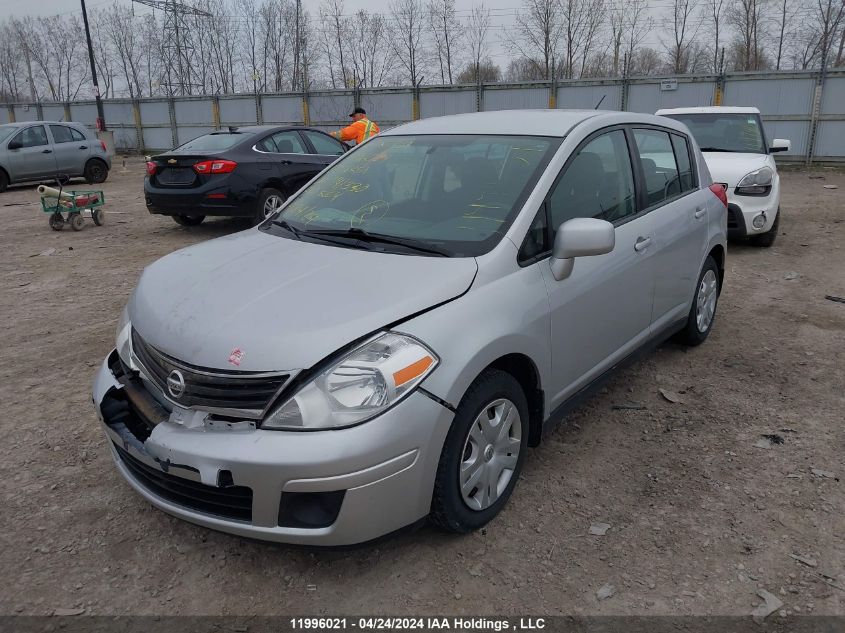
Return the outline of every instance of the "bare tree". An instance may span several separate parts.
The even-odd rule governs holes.
[[[511,52],[523,61],[515,60],[516,64],[509,66],[508,74],[512,76],[513,71],[524,74],[526,64],[535,66],[533,74],[539,79],[547,80],[552,78],[563,27],[559,0],[523,0],[523,5],[517,14],[511,36],[504,42]]]
[[[717,74],[721,72],[720,63],[721,50],[723,45],[723,28],[725,4],[726,0],[706,0],[702,12],[702,20],[708,23],[708,29],[712,43],[710,69],[712,73]]]
[[[669,58],[669,65],[672,73],[681,74],[689,72],[691,68],[691,58],[690,54],[695,35],[692,23],[693,15],[696,9],[695,0],[672,0],[669,30],[672,38],[669,43],[663,42],[664,47],[667,51]]]
[[[347,68],[347,62],[344,58],[349,39],[348,28],[344,14],[344,5],[343,0],[324,0],[319,10],[320,21],[323,28],[320,30],[319,43],[326,60],[332,88],[344,88],[351,84],[353,79]]]
[[[561,49],[562,63],[558,65],[558,75],[568,79],[583,75],[587,60],[593,49],[602,23],[605,17],[604,0],[559,0],[561,28]]]
[[[456,15],[455,0],[429,0],[427,7],[430,28],[435,51],[440,71],[441,83],[453,84],[453,68],[459,40],[458,34],[461,28],[460,23]]]
[[[464,67],[457,77],[457,83],[493,83],[501,81],[502,77],[502,73],[501,68],[497,65],[489,57],[485,57],[479,62],[470,61]]]
[[[421,0],[394,0],[390,7],[392,21],[390,38],[393,49],[404,72],[405,77],[413,86],[417,86],[422,80],[426,53],[424,40],[425,12]]]
[[[489,54],[489,33],[491,22],[491,11],[482,3],[473,7],[465,25],[465,33],[470,59],[469,63],[474,65],[475,69],[472,81],[477,82],[483,75],[481,68],[482,61],[486,59]],[[467,78],[465,69],[459,77]],[[499,69],[499,77],[502,71]],[[463,83],[463,79],[458,80]]]
[[[737,37],[732,47],[733,67],[738,70],[759,70],[765,67],[765,62],[760,43],[766,38],[764,17],[766,0],[734,0],[725,14],[729,24],[734,27]]]
[[[120,65],[123,75],[123,80],[130,97],[135,98],[143,96],[143,49],[145,45],[142,39],[142,33],[137,27],[131,9],[120,5],[114,4],[98,15],[99,19],[95,21],[95,29],[102,29],[102,34],[97,38],[99,42],[108,41],[116,59]],[[100,67],[111,73],[109,56],[104,52],[101,56]]]
[[[811,0],[808,6],[807,22],[809,23],[814,39],[818,41],[818,49],[819,65],[823,68],[830,64],[830,55],[839,32],[845,18],[845,0]],[[843,47],[841,38],[835,64],[842,60]],[[841,37],[845,38],[845,33]]]
[[[359,10],[355,15],[351,23],[349,42],[350,41],[354,80],[359,87],[377,87],[383,85],[396,66],[395,56],[388,54],[389,43],[387,26],[382,15]]]

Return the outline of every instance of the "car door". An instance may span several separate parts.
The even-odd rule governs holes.
[[[255,148],[267,153],[275,169],[275,173],[283,180],[285,190],[294,191],[298,189],[324,168],[323,164],[314,154],[309,152],[309,148],[304,139],[297,130],[284,130],[270,135],[261,140]]]
[[[23,129],[10,139],[7,145],[10,163],[14,173],[10,175],[15,180],[23,180],[41,178],[54,178],[56,174],[56,163],[54,153],[44,125],[38,124]]]
[[[83,173],[86,162],[91,150],[91,144],[80,131],[65,125],[51,124],[48,127],[52,140],[57,172],[71,176],[78,176]]]
[[[568,161],[546,201],[550,232],[548,244],[554,244],[554,232],[564,222],[575,217],[593,217],[607,220],[615,226],[615,246],[612,252],[598,256],[576,258],[572,275],[560,281],[554,279],[548,259],[541,263],[541,270],[549,292],[551,319],[552,365],[551,403],[554,408],[624,357],[648,337],[650,330],[654,273],[652,216],[640,209],[631,158],[630,139],[624,128],[616,128],[598,132],[586,140]]]
[[[318,158],[323,165],[327,166],[333,162],[347,150],[346,146],[339,141],[322,132],[314,130],[301,130],[302,133],[308,142],[311,150]]]
[[[653,330],[658,331],[686,317],[704,251],[707,245],[708,227],[707,208],[712,192],[699,190],[691,145],[685,135],[661,128],[644,128],[636,127],[632,132],[643,177],[647,206],[654,223],[653,254],[655,265],[655,289],[652,316]]]

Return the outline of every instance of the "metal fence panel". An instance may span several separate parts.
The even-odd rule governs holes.
[[[126,127],[116,128],[108,127],[113,130],[115,149],[126,152],[139,150],[138,144],[137,133],[135,129]]]
[[[173,147],[171,132],[170,128],[158,127],[160,128],[145,128],[143,132],[144,145],[149,151],[168,150]]]
[[[629,87],[626,110],[634,112],[654,114],[658,109],[693,106],[707,106],[712,105],[715,88],[715,81],[688,82],[678,81],[676,89],[670,90],[661,90],[661,82],[632,83]]]
[[[264,96],[262,99],[262,109],[263,119],[265,123],[299,123],[303,122],[302,101],[300,96]]]
[[[483,111],[507,110],[512,109],[537,109],[548,108],[549,102],[549,90],[542,88],[496,89],[485,87],[483,95]]]
[[[334,95],[326,95],[322,94],[309,96],[309,108],[311,123],[317,125],[333,125],[349,122],[349,114],[354,107],[354,97],[352,93],[347,92]]]
[[[135,124],[132,104],[128,102],[104,102],[104,115],[110,128],[116,124],[120,124],[124,126],[130,126],[134,127]]]
[[[815,156],[818,158],[841,158],[845,157],[845,121],[821,121],[818,128],[815,146]]]
[[[825,82],[822,99],[821,112],[823,115],[836,114],[845,114],[845,77],[828,77]]]
[[[621,110],[621,100],[622,90],[620,85],[590,85],[588,86],[560,86],[557,91],[557,108],[566,109],[593,109],[601,100],[600,110]]]
[[[183,144],[200,136],[214,131],[213,126],[188,126],[180,125],[177,129],[177,140],[179,145]]]
[[[44,121],[62,121],[65,119],[64,104],[42,104],[42,116]]]
[[[4,106],[0,106],[0,124],[9,123],[9,113],[8,108]]]
[[[222,125],[249,124],[255,124],[257,121],[256,102],[253,96],[247,97],[219,98],[220,119]]]
[[[170,118],[168,105],[166,101],[140,101],[140,110],[141,118],[144,124],[170,124]]]
[[[413,100],[412,95],[410,91],[402,93],[370,94],[361,93],[361,105],[367,112],[368,116],[377,122],[404,122],[412,120],[412,106]]]
[[[71,120],[75,122],[83,124],[94,129],[98,117],[97,108],[95,103],[70,103],[71,116]]]
[[[763,125],[766,139],[769,143],[775,138],[787,139],[791,141],[791,149],[789,154],[777,154],[776,157],[796,157],[806,155],[809,135],[809,121],[796,121],[766,120],[764,116]]]
[[[476,112],[476,89],[467,89],[440,91],[423,91],[420,95],[420,116],[424,118],[472,112]]]
[[[38,118],[36,106],[24,105],[14,105],[15,118],[17,122],[34,121]]]
[[[762,114],[777,115],[809,115],[812,107],[814,80],[810,78],[789,78],[743,79],[738,78],[726,80],[723,104],[727,106],[753,106],[758,108]]]
[[[211,99],[192,99],[188,101],[183,101],[175,100],[174,107],[175,117],[177,124],[206,124],[212,121]]]

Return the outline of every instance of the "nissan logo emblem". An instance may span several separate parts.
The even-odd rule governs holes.
[[[167,376],[167,387],[168,391],[172,397],[177,399],[183,395],[186,386],[184,377],[179,370],[174,370]]]

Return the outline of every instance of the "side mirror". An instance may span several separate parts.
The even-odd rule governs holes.
[[[550,262],[552,272],[556,280],[560,281],[570,276],[574,266],[574,257],[594,256],[608,253],[612,251],[615,245],[615,227],[608,221],[592,218],[575,218],[562,223],[557,232]]]
[[[786,139],[773,139],[771,146],[769,149],[771,153],[787,151],[790,151],[791,147],[791,141]]]
[[[9,150],[17,150],[22,148],[23,146],[21,141],[17,140],[13,140],[9,142],[8,146],[7,146]]]

